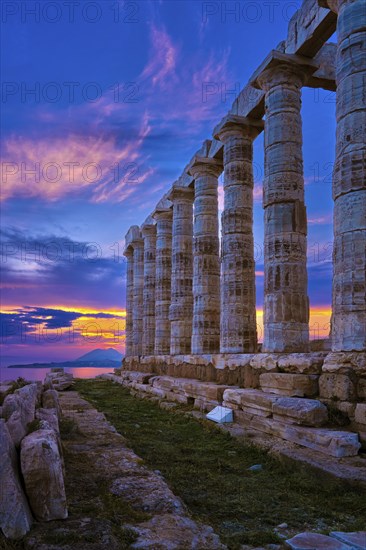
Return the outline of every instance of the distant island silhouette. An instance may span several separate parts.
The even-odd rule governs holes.
[[[25,364],[17,364],[9,365],[8,368],[35,368],[74,367],[84,367],[115,368],[120,366],[123,355],[114,348],[102,349],[98,348],[87,353],[74,360],[68,361],[43,363],[37,362]]]

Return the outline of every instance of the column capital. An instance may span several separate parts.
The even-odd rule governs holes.
[[[217,177],[221,174],[223,170],[223,166],[222,161],[214,158],[204,157],[199,156],[195,155],[191,161],[187,169],[188,174],[195,178],[206,174],[211,175]]]
[[[143,240],[146,237],[150,236],[154,236],[156,233],[156,225],[151,223],[146,223],[141,226],[141,231]]]
[[[163,208],[159,209],[156,209],[152,215],[152,216],[157,222],[161,220],[171,220],[172,218],[173,213],[171,208]]]
[[[291,84],[301,88],[308,77],[310,77],[318,68],[318,64],[311,59],[299,55],[282,53],[276,50],[272,50],[250,79],[250,84],[255,88],[268,91],[273,87],[280,84],[287,85]]]
[[[132,246],[129,245],[124,249],[123,254],[127,259],[132,259],[133,257],[133,250]]]
[[[344,1],[342,0],[318,0],[318,3],[320,7],[327,8],[334,12],[334,13],[338,13],[340,4]]]
[[[169,194],[169,199],[173,202],[180,200],[191,201],[193,202],[194,198],[194,189],[190,187],[184,187],[176,185],[176,187],[174,184]]]
[[[246,117],[234,115],[226,115],[214,129],[213,134],[214,138],[223,142],[225,142],[230,136],[246,137],[253,140],[264,130],[264,121],[262,120]]]

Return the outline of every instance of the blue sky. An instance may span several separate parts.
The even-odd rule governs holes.
[[[229,14],[236,2],[210,2],[170,0],[131,2],[31,2],[23,2],[3,2],[2,7],[2,171],[2,305],[5,312],[3,327],[4,354],[16,358],[38,359],[73,357],[85,350],[112,344],[123,352],[124,266],[122,254],[124,236],[130,225],[141,224],[205,139],[211,137],[213,128],[228,111],[234,98],[233,90],[239,91],[271,49],[286,37],[288,22],[300,1],[239,1],[240,12]],[[309,292],[312,308],[329,310],[331,298],[331,262],[332,220],[331,175],[335,143],[335,93],[303,89],[304,164],[309,225]],[[62,338],[35,343],[36,338],[22,341],[19,328],[25,320],[30,334],[41,324],[51,335],[56,323],[61,332],[90,314],[102,325],[100,342],[84,338],[79,329],[71,345],[65,346]],[[255,141],[255,226],[258,308],[262,305],[263,260],[262,256],[263,220],[261,193],[263,174],[263,135]],[[105,319],[96,319],[104,314],[118,324],[118,339]]]

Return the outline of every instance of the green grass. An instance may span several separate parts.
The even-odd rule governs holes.
[[[162,410],[154,403],[131,396],[128,390],[109,381],[95,380],[78,380],[75,389],[98,408],[127,440],[129,444],[150,468],[160,470],[174,492],[182,498],[195,518],[212,526],[226,544],[232,549],[239,548],[240,544],[253,544],[257,545],[279,542],[274,528],[285,521],[293,533],[311,529],[322,533],[332,530],[360,530],[365,528],[365,492],[315,473],[302,465],[286,465],[250,444],[244,444],[219,430],[214,424],[199,421],[182,413]],[[263,470],[255,473],[247,470],[254,464],[263,464]]]

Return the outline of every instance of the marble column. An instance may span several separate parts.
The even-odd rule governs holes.
[[[306,75],[302,68],[290,62],[275,59],[264,67],[257,79],[257,83],[265,92],[265,173],[263,193],[265,239],[264,244],[264,332],[263,351],[276,352],[304,352],[308,350],[309,340],[309,300],[307,294],[307,218],[304,200],[304,188],[302,144],[301,91]]]
[[[155,211],[153,216],[156,222],[157,233],[156,248],[156,271],[155,294],[155,340],[154,351],[155,355],[168,355],[170,352],[170,336],[171,334],[169,316],[169,310],[171,299],[171,281],[172,235],[172,209],[162,209]]]
[[[171,322],[171,340],[170,353],[173,355],[191,353],[193,303],[192,285],[193,269],[192,243],[193,237],[193,203],[194,193],[193,188],[174,186],[168,198],[173,204],[173,234],[172,275],[171,298],[170,313],[169,317]]]
[[[218,353],[220,349],[220,271],[218,221],[218,177],[222,171],[222,165],[221,161],[211,158],[195,156],[190,165],[188,171],[195,181],[194,185],[195,191],[194,209],[193,248],[193,305],[192,354],[209,354]]]
[[[133,355],[135,356],[142,355],[143,318],[143,294],[144,272],[144,247],[142,238],[137,238],[132,242],[133,250],[133,327]]]
[[[124,252],[127,261],[126,276],[126,308],[125,331],[125,356],[128,357],[133,355],[133,318],[132,320],[133,311],[133,250],[131,246],[128,246]]]
[[[263,129],[264,125],[263,121],[250,119],[238,116],[227,116],[214,131],[214,137],[221,140],[224,144],[224,210],[222,216],[221,267],[221,311],[220,334],[220,353],[257,353],[256,308],[255,271],[253,230],[253,141]]]
[[[155,344],[155,299],[156,265],[156,226],[151,223],[147,223],[142,226],[141,230],[144,243],[144,272],[143,295],[143,324],[142,355],[153,355]]]
[[[337,130],[336,137],[336,158],[333,176],[334,222],[333,276],[331,334],[333,351],[366,351],[366,120],[366,9],[365,0],[328,0],[329,7],[338,14],[337,27],[338,44],[337,49],[336,82],[337,86],[336,103]]]

